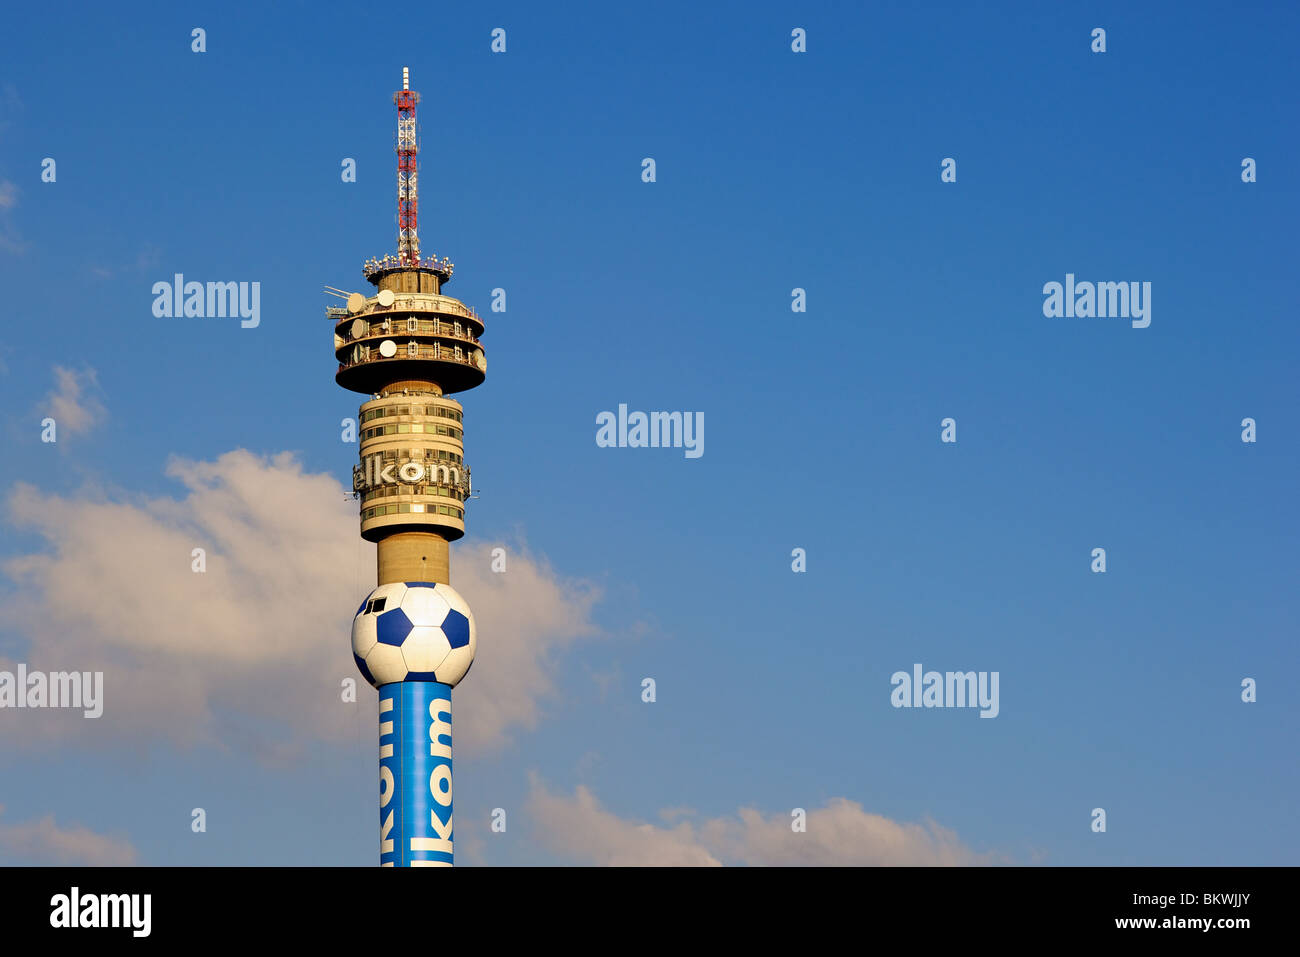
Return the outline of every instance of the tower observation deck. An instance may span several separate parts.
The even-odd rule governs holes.
[[[449,582],[448,543],[464,536],[464,509],[471,490],[470,471],[464,460],[462,406],[447,396],[474,388],[485,380],[487,362],[481,340],[486,325],[476,311],[442,291],[455,268],[447,258],[421,257],[418,234],[418,142],[414,111],[420,95],[409,89],[409,73],[404,68],[403,89],[393,95],[398,108],[398,253],[365,261],[362,272],[375,288],[374,295],[350,294],[345,307],[326,310],[334,324],[334,346],[338,365],[335,382],[347,389],[373,397],[359,407],[360,464],[354,468],[353,490],[360,496],[361,536],[378,544],[378,584],[401,581]]]

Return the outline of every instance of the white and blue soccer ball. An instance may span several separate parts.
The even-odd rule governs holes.
[[[371,592],[358,610],[352,625],[352,650],[359,670],[374,687],[402,681],[434,681],[454,686],[464,677],[473,662],[476,646],[475,622],[467,602],[449,585],[443,583],[401,582],[381,585]]]

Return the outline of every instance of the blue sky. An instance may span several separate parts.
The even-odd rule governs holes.
[[[487,316],[488,382],[464,395],[466,456],[480,492],[451,558],[500,542],[601,593],[589,614],[600,635],[553,648],[535,726],[507,728],[496,746],[456,756],[457,823],[472,830],[498,805],[518,812],[505,835],[481,834],[466,864],[583,859],[529,815],[530,771],[562,797],[584,787],[621,820],[656,822],[667,807],[728,821],[744,806],[772,816],[845,798],[895,822],[935,821],[977,854],[1052,864],[1288,864],[1297,861],[1297,445],[1294,125],[1300,9],[1265,3],[1246,13],[1209,4],[883,7],[762,3],[709,10],[685,3],[577,13],[521,4],[414,8],[405,24],[352,4],[89,6],[8,10],[0,54],[0,272],[10,324],[0,348],[4,414],[0,490],[35,482],[53,495],[113,503],[185,497],[166,461],[294,451],[304,471],[347,482],[357,449],[338,440],[357,398],[334,385],[323,284],[362,290],[361,261],[395,249],[393,93],[405,64],[421,94],[421,245],[457,263],[449,291]],[[374,716],[371,692],[293,760],[267,763],[242,745],[66,735],[34,751],[0,734],[0,829],[40,818],[120,836],[144,863],[374,863]],[[1001,714],[890,707],[890,675],[912,667],[1000,672]],[[188,279],[261,282],[261,324],[153,317],[151,285],[180,272]],[[596,447],[595,416],[618,408],[703,412],[706,453]],[[1152,322],[1044,318],[1042,286],[1065,278],[1152,283]],[[47,446],[39,441],[57,366],[78,371],[105,411],[95,427]],[[11,518],[0,529],[0,558],[52,553],[58,543]],[[0,654],[27,661],[33,634],[6,614]],[[347,611],[318,651],[347,676]],[[193,806],[216,808],[208,835],[188,831]],[[1091,808],[1107,808],[1107,833],[1089,830]],[[493,288],[507,290],[507,312],[487,312]],[[492,28],[506,28],[507,53],[489,52]],[[941,444],[939,421],[952,416],[959,441]],[[1093,547],[1107,549],[1107,573],[1089,571]],[[191,28],[206,29],[207,53],[190,52]],[[790,51],[792,28],[806,28],[808,53]],[[1242,678],[1258,680],[1258,702],[1240,701]],[[944,157],[957,160],[957,183],[939,182]],[[57,182],[41,183],[41,158],[57,160]],[[357,159],[358,182],[341,182],[342,158]],[[1257,160],[1258,183],[1241,182],[1242,158]],[[792,548],[807,549],[808,572],[791,572]],[[642,677],[656,678],[658,701],[640,701]],[[791,313],[792,288],[807,290],[807,313]],[[1257,420],[1258,442],[1240,441],[1242,418]],[[1107,52],[1090,52],[1092,28],[1107,30]],[[641,182],[642,158],[655,158],[657,182]],[[0,604],[20,589],[0,575]]]

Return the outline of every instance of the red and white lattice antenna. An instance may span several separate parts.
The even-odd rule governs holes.
[[[397,151],[398,157],[398,259],[404,265],[415,265],[419,263],[420,253],[418,234],[418,147],[416,123],[416,106],[419,101],[419,93],[409,89],[409,68],[403,66],[403,87],[393,95],[398,109]]]

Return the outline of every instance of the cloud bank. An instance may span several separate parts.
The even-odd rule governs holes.
[[[207,462],[173,459],[165,471],[185,488],[185,496],[112,501],[97,491],[61,496],[21,483],[12,489],[7,502],[10,522],[35,532],[46,547],[2,563],[11,586],[0,596],[0,618],[27,642],[26,652],[0,660],[0,670],[13,671],[20,660],[36,671],[104,671],[104,714],[86,721],[77,710],[9,710],[0,724],[0,739],[14,747],[109,738],[145,744],[160,738],[179,746],[208,745],[250,752],[269,762],[290,758],[311,740],[348,740],[354,732],[353,708],[373,717],[374,694],[360,677],[351,658],[348,623],[375,580],[374,546],[358,539],[356,504],[332,475],[308,473],[289,452],[264,458],[238,449]],[[470,754],[501,746],[513,730],[533,728],[552,685],[551,659],[569,643],[598,634],[589,616],[599,594],[585,583],[563,580],[542,560],[523,552],[511,553],[505,574],[491,571],[490,544],[454,548],[453,583],[474,609],[479,631],[479,667],[456,694],[458,752]],[[341,701],[341,681],[356,678],[359,702]],[[206,571],[194,572],[194,549],[203,549]]]
[[[124,838],[100,834],[81,826],[63,827],[58,826],[51,814],[38,819],[11,825],[0,823],[0,864],[15,864],[97,866],[128,866],[136,864],[136,849]]]
[[[588,789],[580,785],[572,798],[553,794],[534,774],[527,805],[541,842],[573,863],[610,866],[714,866],[725,863],[765,866],[940,866],[998,864],[993,855],[978,854],[962,844],[955,833],[935,823],[902,823],[865,811],[859,803],[843,798],[832,798],[824,807],[807,811],[806,833],[793,832],[789,811],[766,815],[752,808],[740,808],[735,815],[709,819],[697,825],[686,821],[662,826],[624,819],[604,809]],[[663,815],[669,819],[682,816],[681,810]]]

